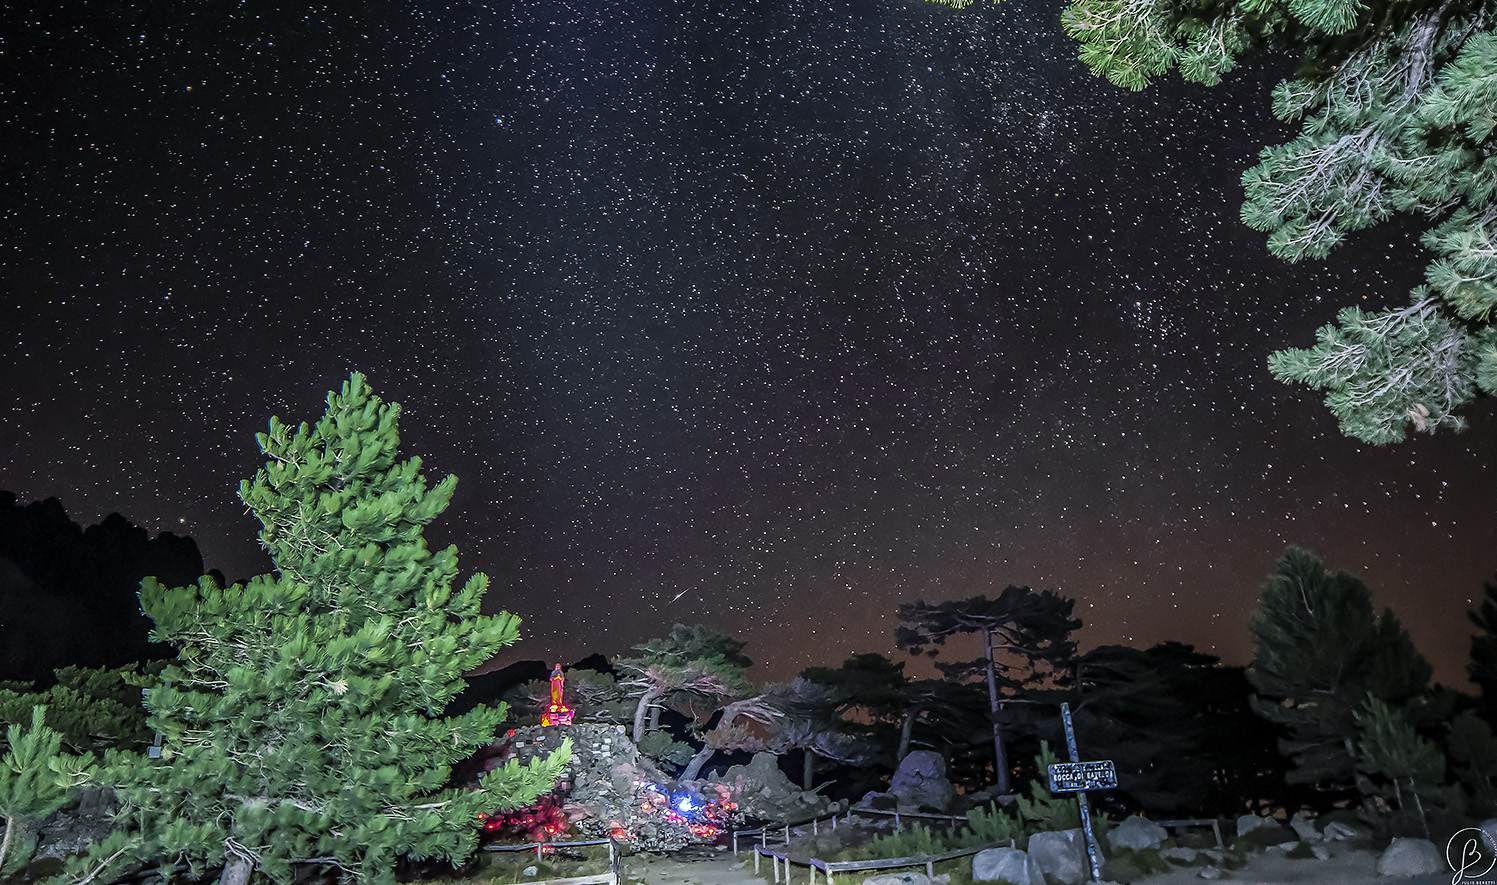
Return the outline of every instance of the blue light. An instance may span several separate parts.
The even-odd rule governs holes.
[[[695,804],[690,796],[682,796],[675,803],[677,809],[683,813],[687,813],[695,810]]]

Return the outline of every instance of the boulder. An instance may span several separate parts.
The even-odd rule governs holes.
[[[1290,821],[1290,826],[1300,841],[1305,842],[1319,841],[1322,837],[1317,829],[1314,819],[1301,811],[1294,814]]]
[[[1395,837],[1376,863],[1378,875],[1386,877],[1408,877],[1450,872],[1442,852],[1429,840],[1418,838]]]
[[[1038,833],[1031,836],[1028,845],[1028,855],[1036,862],[1049,885],[1077,885],[1090,879],[1090,866],[1083,832],[1079,827],[1071,830]]]
[[[928,807],[944,813],[949,810],[956,794],[954,787],[946,777],[946,762],[940,754],[925,750],[917,750],[909,753],[900,763],[891,780],[888,792],[897,797],[901,806],[909,806],[912,810],[921,807]]]
[[[1284,843],[1292,837],[1291,832],[1273,817],[1264,817],[1251,813],[1240,816],[1237,821],[1237,839],[1249,846],[1265,847]]]
[[[897,797],[885,792],[869,791],[859,801],[855,807],[876,810],[892,811],[897,810],[899,803]]]
[[[1047,885],[1045,877],[1036,861],[1028,856],[1025,851],[1012,848],[995,848],[982,851],[974,856],[972,877],[975,882],[1002,881],[1012,885]]]
[[[754,755],[748,765],[733,765],[721,775],[709,778],[707,783],[718,783],[731,788],[743,813],[751,817],[773,821],[791,821],[825,813],[831,804],[827,799],[813,792],[802,792],[779,768],[777,755],[760,751]]]
[[[1105,837],[1109,847],[1114,852],[1122,850],[1139,851],[1159,848],[1168,836],[1167,830],[1138,814],[1128,817],[1117,826],[1108,831]]]
[[[1200,870],[1199,877],[1203,879],[1214,880],[1222,878],[1223,874],[1222,870],[1213,865],[1209,865]]]
[[[1368,832],[1358,826],[1341,821],[1331,821],[1324,827],[1323,836],[1328,841],[1343,841],[1364,839],[1369,837]]]
[[[38,839],[34,859],[61,858],[80,853],[92,844],[108,837],[115,829],[113,817],[120,804],[111,791],[98,787],[83,787],[67,805],[47,817],[36,830]]]
[[[1193,864],[1201,854],[1197,849],[1185,847],[1162,848],[1159,853],[1162,858],[1176,864],[1185,865]]]

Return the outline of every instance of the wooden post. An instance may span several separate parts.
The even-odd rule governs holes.
[[[1079,790],[1078,797],[1082,826],[1087,844],[1087,849],[1093,881],[1101,881],[1100,858],[1100,849],[1095,837],[1090,819],[1089,805],[1085,790]],[[1064,729],[1071,761],[1077,763],[1081,762],[1074,734],[1069,703],[1062,703],[1061,707]]]

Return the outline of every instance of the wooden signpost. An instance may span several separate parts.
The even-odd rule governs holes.
[[[1111,760],[1080,762],[1068,703],[1061,703],[1061,709],[1066,740],[1072,763],[1059,763],[1049,766],[1049,788],[1051,792],[1077,792],[1082,826],[1086,840],[1093,881],[1101,880],[1100,858],[1101,853],[1092,828],[1087,794],[1088,790],[1116,788],[1117,784],[1114,764]]]

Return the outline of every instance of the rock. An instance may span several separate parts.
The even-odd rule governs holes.
[[[97,787],[86,787],[79,790],[78,795],[65,806],[47,817],[37,829],[37,847],[33,856],[35,860],[50,858],[62,858],[82,852],[90,845],[109,836],[114,830],[113,814],[120,805],[110,790]]]
[[[1220,879],[1223,875],[1223,871],[1212,865],[1208,865],[1201,870],[1198,874],[1200,878],[1210,880]]]
[[[521,872],[521,875],[527,877],[534,877],[538,875],[538,869],[535,865],[525,867]]]
[[[804,793],[779,770],[777,755],[766,752],[755,753],[748,765],[734,765],[721,775],[709,778],[709,782],[722,784],[732,787],[741,809],[748,816],[773,821],[789,821],[827,812],[831,803],[826,798],[814,793]]]
[[[1333,821],[1326,824],[1323,835],[1326,840],[1337,841],[1357,840],[1368,838],[1369,834],[1360,827],[1341,821]]]
[[[901,805],[908,805],[915,808],[928,807],[944,813],[949,810],[955,795],[955,788],[946,777],[946,762],[940,754],[926,750],[917,750],[909,753],[900,763],[891,780],[888,792],[897,797]]]
[[[621,830],[637,849],[648,851],[671,851],[702,840],[683,822],[666,820],[659,806],[669,798],[689,795],[698,800],[722,801],[731,792],[725,787],[679,784],[659,770],[649,758],[640,754],[633,742],[616,726],[587,723],[568,726],[533,726],[514,729],[507,734],[507,756],[523,763],[553,751],[564,738],[571,737],[574,751],[559,785],[565,797],[563,808],[575,829],[584,836],[599,837]]]
[[[950,876],[945,874],[939,875],[933,878],[928,877],[924,872],[909,872],[905,873],[889,873],[864,878],[862,885],[947,885],[950,881]]]
[[[975,882],[1000,880],[1011,885],[1047,885],[1045,877],[1036,861],[1029,857],[1025,851],[1011,848],[996,848],[983,850],[974,856],[972,877]]]
[[[1184,865],[1193,864],[1201,854],[1196,849],[1181,847],[1164,848],[1159,851],[1160,857],[1173,863]]]
[[[1417,838],[1395,837],[1376,863],[1379,876],[1392,877],[1410,877],[1445,872],[1449,872],[1441,851],[1429,840]]]
[[[1121,850],[1140,851],[1158,848],[1169,835],[1164,828],[1141,816],[1134,815],[1128,817],[1116,827],[1110,830],[1105,837],[1110,849],[1115,852]]]
[[[1322,838],[1316,827],[1314,819],[1301,811],[1294,814],[1290,821],[1290,826],[1301,842],[1315,842]]]
[[[1290,830],[1272,817],[1264,817],[1254,814],[1244,814],[1237,819],[1237,841],[1245,846],[1262,848],[1283,843],[1292,836]]]
[[[1079,828],[1064,831],[1037,833],[1030,837],[1027,854],[1036,862],[1049,885],[1077,885],[1090,879],[1090,868],[1083,831]]]
[[[897,809],[899,803],[897,798],[886,792],[870,791],[859,800],[856,807],[877,810],[893,811]]]
[[[1331,850],[1323,843],[1318,842],[1310,844],[1310,849],[1314,857],[1319,860],[1328,860],[1331,856]]]

